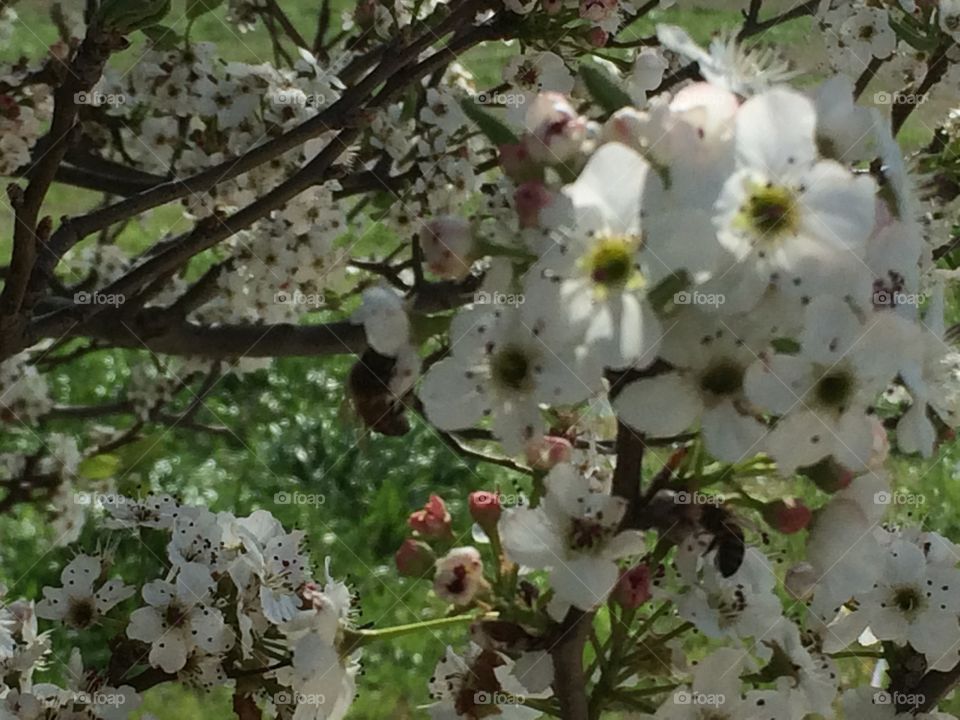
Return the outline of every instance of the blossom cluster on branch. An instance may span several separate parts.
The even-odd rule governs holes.
[[[615,712],[638,718],[953,718],[936,709],[960,680],[960,546],[915,515],[906,525],[887,521],[892,506],[924,504],[923,486],[904,494],[890,468],[936,456],[960,422],[960,353],[954,345],[960,167],[960,4],[955,0],[780,1],[470,0],[459,3],[362,0],[341,17],[326,1],[310,38],[275,0],[188,1],[184,28],[170,14],[170,1],[102,0],[79,13],[55,3],[51,19],[61,37],[47,55],[0,65],[0,174],[11,177],[12,251],[0,294],[0,511],[46,504],[62,545],[91,537],[40,599],[5,599],[0,611],[0,719],[127,718],[151,687],[169,681],[204,690],[229,686],[237,716],[332,720],[349,716],[363,645],[413,633],[461,628],[460,642],[442,651],[420,704],[435,720],[542,717],[596,720]],[[394,556],[397,571],[450,611],[403,627],[358,628],[352,592],[329,573],[317,580],[300,530],[288,530],[265,508],[241,518],[153,493],[135,499],[115,492],[124,473],[119,450],[142,439],[149,428],[239,436],[205,420],[206,402],[225,376],[239,382],[275,357],[358,355],[341,383],[354,415],[369,433],[401,437],[417,426],[466,460],[499,466],[517,485],[463,489],[470,518],[455,518],[439,493],[408,518],[410,535]],[[114,625],[107,666],[86,668],[78,649],[66,665],[71,682],[34,681],[53,653],[47,621],[77,634]],[[211,13],[272,41],[272,62],[235,62],[199,36],[197,21]],[[125,359],[103,404],[73,404],[64,371],[107,351]],[[149,578],[123,577],[124,534],[165,548]],[[701,43],[674,21],[703,8],[736,13],[737,22]],[[51,189],[63,185],[96,191],[103,202],[53,219]],[[772,48],[765,34],[806,22],[803,48]],[[490,48],[503,50],[493,83],[473,61]],[[13,4],[0,1],[0,38],[19,22]],[[908,153],[897,141],[914,130],[925,139]]]

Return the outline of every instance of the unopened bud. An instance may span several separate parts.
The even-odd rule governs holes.
[[[431,272],[445,279],[462,279],[469,274],[474,256],[475,240],[470,223],[462,218],[451,216],[437,217],[427,222],[420,237],[420,242],[426,267]]]
[[[526,182],[519,186],[515,192],[514,197],[520,228],[529,228],[540,227],[540,211],[551,203],[552,196],[543,183],[538,180]]]
[[[572,444],[564,437],[549,435],[529,441],[526,447],[526,455],[528,463],[535,469],[548,470],[559,463],[568,462],[572,455]]]
[[[468,502],[470,515],[479,526],[489,533],[491,529],[495,527],[500,518],[502,511],[499,494],[487,491],[475,491],[469,495]]]
[[[437,495],[432,494],[423,509],[413,512],[408,518],[408,524],[411,529],[425,537],[437,538],[448,537],[451,533],[452,519],[442,498]]]
[[[436,560],[433,550],[424,542],[408,538],[395,553],[395,561],[398,572],[401,576],[418,578],[427,575],[434,567]]]
[[[812,518],[812,512],[801,500],[793,498],[771,501],[765,505],[762,513],[765,520],[771,527],[784,534],[790,534],[800,531],[808,526]]]
[[[630,609],[639,607],[651,597],[650,586],[650,571],[648,566],[644,564],[639,564],[622,573],[613,592],[614,600],[623,607]]]

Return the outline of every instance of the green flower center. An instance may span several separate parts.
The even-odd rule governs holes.
[[[854,379],[845,369],[826,373],[817,383],[815,389],[815,396],[818,403],[822,406],[843,411],[853,393],[855,385]]]
[[[528,383],[531,369],[530,357],[521,348],[514,346],[506,346],[495,354],[491,363],[493,381],[501,387],[513,390],[524,390]]]
[[[799,225],[798,214],[793,195],[790,190],[782,186],[766,185],[756,189],[749,198],[744,209],[748,225],[763,239],[772,240],[783,234],[794,232]]]
[[[591,279],[597,284],[610,289],[623,288],[633,276],[635,271],[633,246],[629,239],[624,237],[606,237],[597,241],[591,251],[587,259],[587,265]]]
[[[740,391],[743,385],[744,369],[741,365],[730,360],[724,359],[708,368],[700,377],[700,389],[717,396],[725,396],[732,395]]]

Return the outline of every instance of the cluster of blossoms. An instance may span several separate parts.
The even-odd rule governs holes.
[[[48,85],[30,79],[40,69],[23,62],[15,65],[0,66],[0,175],[12,175],[29,165],[32,157],[31,152],[49,120],[53,107],[51,89]],[[13,13],[12,8],[7,8],[0,12],[0,38],[2,38],[5,13]]]
[[[332,124],[353,134],[336,169],[207,253],[199,281],[185,266],[143,289],[163,340],[177,328],[291,324],[316,311],[343,311],[367,343],[346,384],[364,424],[386,435],[406,434],[408,410],[418,412],[452,449],[508,467],[532,480],[509,501],[497,491],[469,495],[470,545],[439,494],[409,516],[410,535],[394,557],[401,576],[430,579],[434,599],[451,607],[445,621],[474,620],[462,653],[448,647],[429,684],[434,720],[537,717],[569,706],[558,656],[582,623],[600,614],[586,680],[601,711],[611,696],[641,717],[740,720],[899,717],[950,719],[922,697],[911,703],[871,687],[842,688],[840,657],[880,657],[897,672],[949,672],[960,666],[960,546],[924,527],[883,525],[895,491],[885,468],[892,452],[929,458],[960,422],[960,353],[949,344],[947,283],[957,276],[941,259],[957,210],[920,194],[938,180],[909,168],[895,139],[907,101],[933,117],[958,100],[958,2],[824,2],[812,14],[824,43],[820,82],[797,89],[788,63],[721,34],[704,49],[679,27],[662,25],[629,60],[585,62],[575,74],[561,43],[527,43],[505,63],[500,85],[485,93],[465,66],[449,61],[413,89]],[[264,509],[243,518],[155,495],[139,501],[112,495],[98,504],[106,527],[136,541],[160,532],[167,547],[163,568],[138,588],[123,581],[112,549],[76,555],[38,603],[16,602],[0,608],[0,720],[61,716],[126,718],[157,677],[205,690],[226,685],[281,718],[336,720],[349,712],[366,631],[352,627],[352,596],[341,581],[315,579],[300,531],[289,532]],[[333,64],[302,47],[286,68],[221,61],[213,44],[157,38],[131,69],[111,68],[80,104],[78,133],[96,158],[162,181],[224,168],[224,181],[185,196],[181,210],[197,238],[255,205],[339,141],[322,115],[357,86],[350,69],[368,60],[365,33],[388,39],[443,10],[442,3],[363,2],[349,14],[359,40]],[[72,438],[50,434],[45,454],[0,454],[0,482],[50,488],[61,540],[77,540],[86,512],[70,488],[85,459]],[[0,175],[26,166],[53,105],[34,68],[21,63],[0,73]],[[583,29],[573,48],[603,47],[640,9],[620,0],[504,0],[513,21]],[[74,652],[67,687],[33,681],[52,649],[37,618],[80,632],[117,619],[130,610],[114,643],[140,662],[91,671]],[[58,410],[32,356],[24,352],[0,364],[0,421],[34,424]],[[195,375],[221,370],[191,359],[169,375],[135,365],[124,404],[141,424],[158,419]],[[164,253],[153,248],[135,261],[105,239],[69,252],[70,284],[107,286]],[[805,531],[803,560],[779,569],[734,506],[780,536]],[[234,177],[229,164],[306,123],[324,126],[313,139]],[[272,15],[272,2],[230,0],[228,18],[245,30]],[[791,483],[828,496],[814,511],[798,498],[759,499]],[[874,107],[859,101],[870,81],[881,87],[924,87],[923,97],[874,96]],[[358,257],[368,234],[398,242],[373,260]],[[669,447],[664,467],[640,487],[641,461]],[[705,7],[704,1],[662,0],[661,7]],[[489,455],[460,442],[493,444],[506,455]],[[957,142],[956,116],[937,138]],[[793,10],[786,0],[763,4],[766,12]]]
[[[261,509],[244,518],[179,503],[167,495],[152,495],[138,501],[114,494],[105,500],[102,526],[144,543],[143,533],[160,533],[167,537],[166,566],[157,577],[136,588],[111,573],[117,549],[77,555],[62,570],[60,587],[44,587],[41,602],[12,602],[0,611],[0,717],[22,720],[44,717],[93,717],[112,720],[128,717],[141,702],[137,691],[149,688],[134,666],[144,664],[163,672],[163,679],[177,680],[203,690],[234,684],[237,677],[261,677],[255,696],[280,717],[330,720],[343,717],[354,697],[359,645],[349,639],[353,598],[347,586],[331,578],[328,560],[324,580],[315,580],[300,531],[287,532],[270,513]],[[115,617],[134,595],[138,600],[115,643],[127,648],[133,662],[120,668],[84,670],[78,653],[72,657],[69,669],[73,684],[65,688],[33,681],[34,670],[42,667],[51,650],[48,634],[38,632],[37,619],[50,620],[76,631],[87,630]]]

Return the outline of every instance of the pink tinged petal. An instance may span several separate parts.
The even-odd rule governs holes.
[[[476,375],[468,376],[469,370],[454,358],[448,358],[437,363],[430,368],[423,380],[419,394],[427,417],[432,424],[443,430],[456,430],[470,427],[479,422],[490,405],[485,395],[484,379]]]
[[[679,434],[689,428],[696,421],[703,409],[699,395],[686,377],[676,373],[669,373],[653,378],[644,379],[631,383],[614,399],[613,408],[621,420],[643,434],[655,437],[667,437]]]
[[[816,115],[814,106],[810,99],[800,93],[784,88],[775,88],[747,100],[741,107],[736,118],[736,149],[739,162],[747,166],[760,169],[773,177],[780,177],[812,165],[818,155],[815,143]]]
[[[618,568],[614,563],[592,556],[580,556],[554,567],[550,576],[550,583],[560,597],[581,610],[587,611],[605,601],[616,584],[619,576]]]

